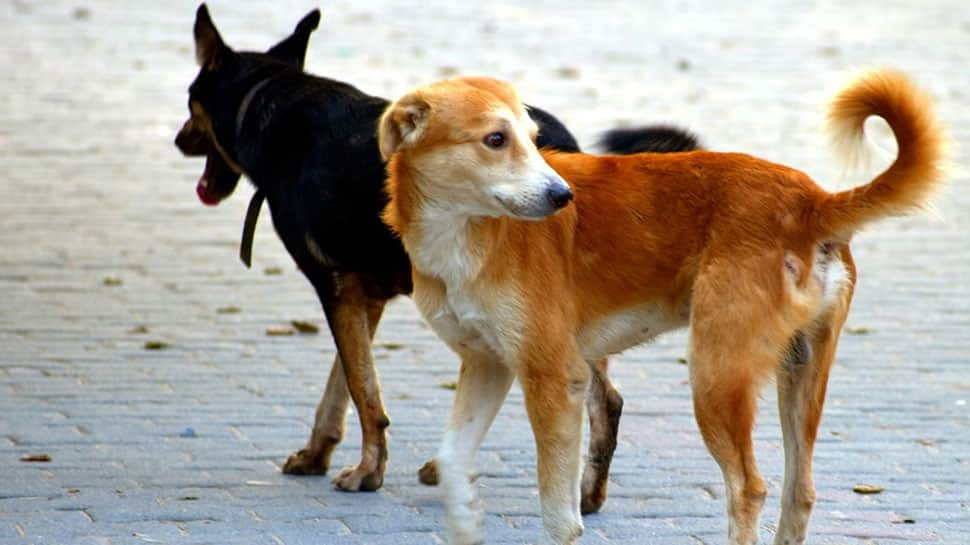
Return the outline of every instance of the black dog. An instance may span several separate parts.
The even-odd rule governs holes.
[[[206,156],[205,170],[197,186],[198,197],[213,206],[231,194],[243,173],[257,187],[244,232],[242,255],[246,262],[255,218],[264,197],[268,203],[275,229],[291,256],[312,284],[323,307],[338,352],[306,447],[292,454],[282,468],[286,474],[322,474],[328,470],[331,453],[342,438],[349,393],[358,409],[362,431],[362,456],[358,465],[344,469],[333,481],[342,491],[373,490],[381,487],[387,458],[385,428],[389,426],[371,353],[371,342],[387,300],[411,291],[410,264],[401,244],[382,223],[379,215],[386,202],[383,186],[385,175],[376,140],[376,125],[388,101],[365,94],[349,84],[305,74],[302,69],[309,35],[319,24],[319,11],[313,11],[300,21],[293,34],[263,53],[234,51],[223,42],[203,3],[197,11],[194,32],[199,73],[189,90],[190,116],[174,142],[186,156]],[[537,145],[578,152],[575,139],[555,117],[535,107],[529,112],[540,128]],[[678,129],[660,128],[636,145],[649,149],[650,137],[659,142],[680,141],[684,151],[698,147],[692,136]]]

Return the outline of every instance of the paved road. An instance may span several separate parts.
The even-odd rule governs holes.
[[[264,331],[296,319],[323,322],[313,294],[265,222],[257,234],[254,270],[244,270],[235,256],[248,187],[218,209],[202,208],[193,193],[201,164],[181,157],[170,143],[185,114],[185,89],[195,72],[190,31],[195,5],[189,2],[11,1],[0,4],[0,373],[0,544],[442,544],[443,512],[435,490],[416,485],[415,470],[436,448],[452,393],[441,385],[455,378],[456,360],[422,323],[408,299],[393,304],[378,335],[376,350],[391,418],[391,464],[381,492],[355,495],[332,491],[328,479],[281,476],[279,464],[304,441],[334,348],[327,335],[267,336]],[[963,2],[806,3],[756,1],[723,13],[718,2],[575,2],[455,2],[337,0],[324,5],[324,23],[313,39],[307,67],[387,96],[456,72],[498,75],[517,83],[526,99],[558,113],[588,147],[606,126],[664,120],[689,125],[713,148],[751,152],[801,168],[832,187],[868,180],[872,170],[842,178],[818,130],[824,100],[853,66],[893,65],[909,72],[936,96],[958,144],[970,149],[970,13]],[[957,156],[958,171],[937,215],[890,221],[856,238],[861,280],[833,377],[816,462],[818,500],[810,542],[827,544],[970,543],[970,363],[965,345],[970,324],[970,222],[967,159]],[[726,526],[719,472],[702,447],[690,411],[682,334],[621,356],[613,368],[627,401],[609,502],[602,514],[588,517],[585,543],[722,544]],[[523,543],[539,536],[531,438],[517,391],[498,418],[480,459],[490,542]],[[312,3],[216,1],[209,7],[228,42],[259,49],[286,34]],[[769,541],[776,521],[782,459],[773,392],[767,390],[756,442],[770,492],[761,537]],[[351,415],[349,437],[334,459],[337,466],[355,461],[359,442]],[[885,487],[877,496],[852,493],[858,483]],[[49,454],[51,462],[20,462],[30,454]],[[149,341],[169,343],[169,349],[145,350]]]

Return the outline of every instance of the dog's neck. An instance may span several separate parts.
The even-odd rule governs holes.
[[[492,241],[481,239],[479,236],[485,222],[495,222],[493,218],[475,217],[464,212],[451,209],[439,203],[425,202],[416,211],[411,227],[403,236],[403,241],[410,254],[414,266],[424,274],[440,278],[449,286],[458,287],[474,280],[480,272]]]
[[[465,209],[452,203],[436,201],[418,191],[419,181],[414,178],[421,175],[410,168],[400,156],[394,155],[387,165],[387,192],[390,199],[383,214],[384,221],[400,236],[416,270],[425,275],[441,279],[448,286],[454,289],[472,282],[480,275],[492,250],[501,246],[503,237],[507,234],[507,218],[484,217],[477,211]]]

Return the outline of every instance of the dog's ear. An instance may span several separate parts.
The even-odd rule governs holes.
[[[382,116],[380,121],[378,135],[380,151],[383,159],[387,160],[397,151],[416,142],[426,127],[431,113],[431,106],[426,100],[414,92],[399,99],[388,108]]]
[[[194,27],[194,33],[196,49],[196,57],[200,67],[212,70],[217,69],[229,49],[223,41],[211,19],[206,5],[202,3],[198,8]]]
[[[293,33],[289,36],[269,49],[267,54],[281,61],[299,68],[303,69],[310,34],[319,26],[321,16],[318,8],[309,13],[297,24]]]

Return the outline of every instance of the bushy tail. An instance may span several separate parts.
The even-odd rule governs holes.
[[[856,158],[865,151],[864,121],[874,115],[885,119],[893,131],[898,147],[897,157],[891,166],[868,184],[833,194],[819,205],[819,229],[834,235],[847,237],[865,225],[888,216],[901,215],[924,206],[942,182],[947,135],[935,115],[931,99],[900,71],[878,70],[864,74],[841,91],[830,104],[828,123],[838,150],[849,158]]]
[[[670,125],[653,125],[644,127],[630,128],[618,128],[607,131],[600,139],[599,144],[607,153],[622,155],[626,155],[644,152],[664,153],[694,151],[702,148],[697,136],[685,129]]]

